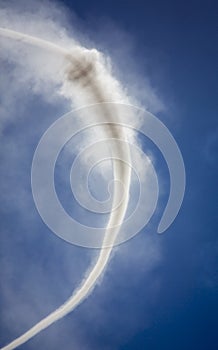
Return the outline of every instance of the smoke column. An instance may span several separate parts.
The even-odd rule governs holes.
[[[12,350],[24,343],[43,330],[70,312],[87,297],[94,287],[99,277],[104,270],[109,260],[112,249],[119,231],[119,227],[123,222],[127,208],[129,199],[129,192],[131,177],[131,168],[121,161],[117,160],[113,160],[114,193],[112,207],[113,208],[118,201],[117,186],[116,188],[117,181],[123,183],[124,190],[123,199],[117,210],[111,210],[103,241],[103,245],[108,247],[100,250],[96,263],[85,280],[80,286],[64,304],[39,322],[25,333],[0,350]],[[40,48],[52,51],[55,54],[63,55],[69,64],[66,73],[66,81],[76,85],[84,94],[84,96],[88,96],[96,103],[105,102],[111,99],[105,91],[105,85],[104,76],[97,76],[96,67],[98,63],[95,59],[96,56],[89,53],[97,50],[88,50],[78,45],[71,51],[47,41],[28,35],[18,32],[2,28],[0,28],[0,36],[16,40],[36,46]],[[102,115],[98,116],[99,122],[103,121],[102,118],[110,123],[115,123],[119,122],[119,116],[116,112],[116,106],[100,105]],[[122,129],[109,124],[102,127],[105,134],[110,138],[122,139],[126,140],[127,138]],[[125,142],[126,146],[118,147],[112,145],[111,150],[111,158],[121,158],[130,159],[129,146]],[[114,227],[111,234],[110,228]]]

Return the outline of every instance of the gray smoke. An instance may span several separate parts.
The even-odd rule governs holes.
[[[102,55],[96,50],[88,50],[78,45],[69,50],[65,48],[50,42],[25,34],[4,28],[0,28],[0,36],[39,47],[41,49],[52,51],[54,55],[63,55],[66,66],[62,92],[64,96],[72,98],[73,103],[79,104],[82,101],[90,103],[103,103],[99,105],[99,113],[95,116],[98,122],[109,122],[102,127],[102,132],[109,138],[114,138],[127,140],[127,136],[123,130],[112,125],[119,122],[119,116],[115,105],[104,105],[105,102],[116,100],[118,96],[121,100],[126,100],[118,82],[112,77],[103,64]],[[11,350],[26,342],[41,331],[49,326],[70,312],[87,297],[94,287],[99,277],[104,270],[109,260],[112,249],[126,213],[129,199],[129,192],[131,177],[131,168],[127,166],[123,161],[113,161],[114,193],[112,209],[118,201],[116,186],[118,182],[124,183],[124,193],[122,201],[117,210],[111,210],[103,242],[103,246],[109,247],[100,250],[99,256],[94,266],[80,286],[64,304],[39,322],[25,333],[0,350]],[[126,142],[126,146],[118,148],[112,145],[111,150],[111,158],[130,159],[129,149]],[[115,227],[114,228],[111,234],[111,227]]]

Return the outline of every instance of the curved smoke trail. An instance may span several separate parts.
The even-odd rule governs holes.
[[[117,202],[117,190],[116,183],[118,181],[124,184],[124,192],[122,202],[117,210],[111,211],[104,238],[103,245],[109,247],[100,250],[99,256],[94,266],[91,270],[88,276],[78,289],[65,303],[34,326],[25,333],[0,350],[12,350],[26,342],[41,331],[49,326],[73,310],[91,291],[95,287],[96,282],[108,263],[113,246],[121,225],[125,216],[129,199],[129,192],[131,176],[131,168],[121,161],[117,160],[113,162],[114,188],[113,207]],[[70,51],[53,43],[25,34],[0,27],[0,35],[9,38],[27,43],[47,50],[51,50],[56,54],[63,55],[70,64],[67,69],[66,76],[67,81],[76,84],[81,90],[85,89],[89,96],[96,102],[105,102],[109,100],[106,92],[104,92],[105,84],[103,77],[96,76],[96,63],[93,55],[89,55],[91,51],[79,46],[75,46],[75,50]],[[116,124],[119,120],[119,115],[116,114],[116,109],[111,110],[108,105],[101,104],[101,122],[103,115],[104,120]],[[126,136],[122,130],[118,129],[114,126],[108,124],[102,127],[108,138],[121,138],[126,139]],[[130,158],[130,154],[127,142],[125,146],[118,148],[112,145],[111,152],[111,158],[121,158],[125,153],[125,159]],[[114,227],[111,234],[110,227]]]

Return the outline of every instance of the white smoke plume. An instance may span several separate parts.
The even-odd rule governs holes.
[[[94,103],[99,103],[111,101],[128,101],[119,84],[114,77],[111,76],[105,65],[103,56],[96,50],[89,50],[72,41],[70,47],[60,46],[54,42],[47,41],[29,34],[6,28],[0,28],[0,36],[4,38],[3,50],[7,51],[7,42],[12,40],[19,43],[19,45],[30,45],[38,48],[38,50],[49,50],[54,56],[59,56],[63,64],[62,71],[63,73],[60,90],[65,97],[71,98],[74,105]],[[97,261],[81,285],[67,302],[38,323],[32,328],[9,344],[2,348],[2,350],[14,349],[30,339],[44,329],[73,310],[92,290],[107,264],[116,238],[119,232],[119,228],[114,228],[113,233],[109,235],[107,230],[114,226],[119,227],[124,219],[128,204],[131,175],[131,170],[123,162],[115,161],[113,165],[114,179],[123,183],[125,190],[122,203],[116,211],[111,212],[105,232],[104,245],[110,246],[109,248],[101,249]],[[111,108],[103,104],[100,108],[100,112],[97,116],[98,121],[119,122],[119,115],[117,115],[115,107]],[[102,128],[102,132],[106,134],[108,138],[122,138],[126,139],[124,132],[108,125]],[[123,158],[123,153],[127,159],[129,153],[128,146],[121,148],[112,148],[112,157],[118,157]],[[113,203],[117,203],[117,199],[116,182],[115,182]]]
[[[17,85],[24,87],[41,96],[46,95],[46,99],[53,101],[58,98],[64,98],[73,108],[95,103],[110,102],[136,103],[129,95],[127,89],[115,78],[109,57],[97,50],[80,44],[79,35],[74,35],[66,29],[65,17],[61,15],[59,9],[51,6],[48,11],[37,2],[37,11],[32,11],[31,7],[32,1],[25,2],[25,6],[29,8],[28,12],[9,9],[7,3],[0,11],[0,58],[18,68],[14,78],[18,81]],[[108,247],[100,250],[96,261],[89,270],[85,277],[69,299],[64,304],[42,320],[25,333],[1,349],[14,349],[30,339],[44,329],[73,310],[80,303],[86,298],[93,289],[103,272],[110,258],[114,243],[119,232],[116,227],[110,235],[112,226],[119,227],[124,219],[128,204],[131,175],[131,170],[121,162],[113,161],[113,170],[114,184],[112,208],[118,201],[116,184],[121,181],[124,185],[124,194],[122,203],[117,210],[111,212],[105,231],[103,245]],[[116,109],[116,105],[99,104],[98,113],[92,116],[94,121],[105,122],[119,123],[119,114]],[[126,140],[132,137],[132,133],[105,125],[101,130],[102,135],[107,138],[116,138]],[[118,148],[114,146],[111,149],[111,157],[127,159],[131,162],[128,146]],[[4,114],[8,119],[9,113],[0,107],[2,117],[0,128],[4,122]],[[90,137],[101,138],[98,127],[98,135],[94,131]],[[155,94],[151,92],[151,100],[157,101]],[[19,91],[15,90],[12,94],[12,99]],[[56,21],[56,17],[61,18],[60,22]],[[5,109],[12,108],[6,104]],[[16,0],[13,5],[16,9]],[[156,107],[159,108],[159,101]]]

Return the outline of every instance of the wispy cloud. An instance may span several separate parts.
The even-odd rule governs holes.
[[[54,118],[49,111],[45,118],[40,116],[37,119],[37,113],[42,113],[53,104],[59,109],[65,111],[72,106],[72,92],[75,97],[74,101],[77,106],[83,103],[83,96],[78,95],[78,90],[69,92],[69,82],[62,83],[66,73],[65,66],[62,58],[34,47],[28,46],[21,41],[15,42],[0,38],[1,45],[2,75],[0,90],[3,102],[1,109],[2,114],[1,127],[3,135],[3,142],[2,155],[6,164],[4,171],[5,176],[13,166],[17,169],[16,174],[20,180],[18,189],[11,191],[10,189],[17,185],[17,176],[9,177],[3,186],[3,193],[9,211],[19,207],[19,214],[25,218],[28,210],[29,216],[29,222],[26,226],[30,229],[32,224],[36,222],[36,217],[31,200],[30,181],[27,187],[27,169],[31,164],[32,152],[43,129],[42,121],[47,127]],[[40,266],[33,264],[31,270],[26,269],[23,279],[23,286],[14,292],[12,280],[8,280],[4,285],[2,292],[2,298],[6,304],[12,306],[8,314],[4,308],[3,313],[6,328],[13,325],[19,334],[27,325],[32,324],[56,307],[59,300],[66,300],[57,297],[57,293],[63,293],[71,284],[75,287],[75,280],[81,280],[79,274],[84,266],[77,268],[78,275],[65,287],[64,280],[55,279],[55,283],[59,284],[54,294],[49,282],[51,274],[45,272],[42,261]],[[7,3],[0,11],[1,26],[16,30],[54,42],[59,45],[70,49],[77,44],[77,36],[71,35],[78,32],[71,28],[65,11],[52,3],[44,3],[36,8],[36,3],[23,1],[18,7],[16,2]],[[124,87],[134,80],[134,74],[129,75],[129,80],[125,80],[124,76],[120,76],[123,83],[119,84],[112,77],[119,69],[112,67],[113,56],[102,55],[94,51],[92,53],[100,62],[104,61],[111,75],[106,76],[106,82],[104,94],[110,99],[126,102],[129,98],[133,102],[137,101],[146,108],[151,107],[155,111],[165,107],[147,80],[144,84],[143,92],[140,97],[141,87],[134,86],[130,89]],[[149,245],[149,261],[146,268],[151,271],[160,258],[160,247],[154,245],[150,240]],[[74,264],[68,249],[68,255],[63,258],[62,263],[67,269],[68,279],[74,265],[78,265],[79,253],[75,255]],[[22,126],[24,129],[11,134],[8,130],[12,124],[18,122],[17,116],[22,116],[19,121],[23,120]],[[5,264],[5,279],[16,272],[7,260]],[[40,105],[35,112],[28,115],[30,105],[37,96],[36,100]],[[126,258],[131,256],[131,252],[119,247],[118,252],[123,258],[123,263]],[[22,273],[23,266],[28,265],[29,256],[23,258],[16,285]],[[139,266],[144,258],[142,251],[137,257],[136,265]],[[100,69],[105,66],[99,65],[98,80],[106,72]],[[99,319],[103,319],[104,309],[97,311]],[[80,343],[80,349],[90,349],[89,345]],[[84,36],[83,41],[90,45],[92,41]],[[16,245],[14,245],[14,257],[18,256]],[[108,313],[110,321],[116,316]],[[17,318],[21,318],[20,326],[17,325]],[[56,268],[49,271],[53,274],[57,271]],[[20,133],[24,134],[25,142],[21,138]],[[26,229],[22,237],[27,237]],[[17,114],[17,108],[20,104],[20,110]],[[108,279],[106,286],[111,285]],[[43,300],[46,305],[46,311],[43,305]],[[120,56],[122,50],[116,52]],[[143,104],[143,96],[145,96],[145,104]],[[139,166],[141,162],[140,156],[138,160]],[[17,144],[22,146],[17,150]],[[31,224],[30,221],[30,213],[32,213]],[[154,282],[154,289],[158,288]],[[138,324],[132,328],[137,329]],[[133,264],[130,269],[134,270]],[[22,105],[25,99],[25,106]],[[135,81],[139,81],[136,76]],[[93,306],[93,316],[95,314]],[[66,103],[67,107],[62,106]]]

